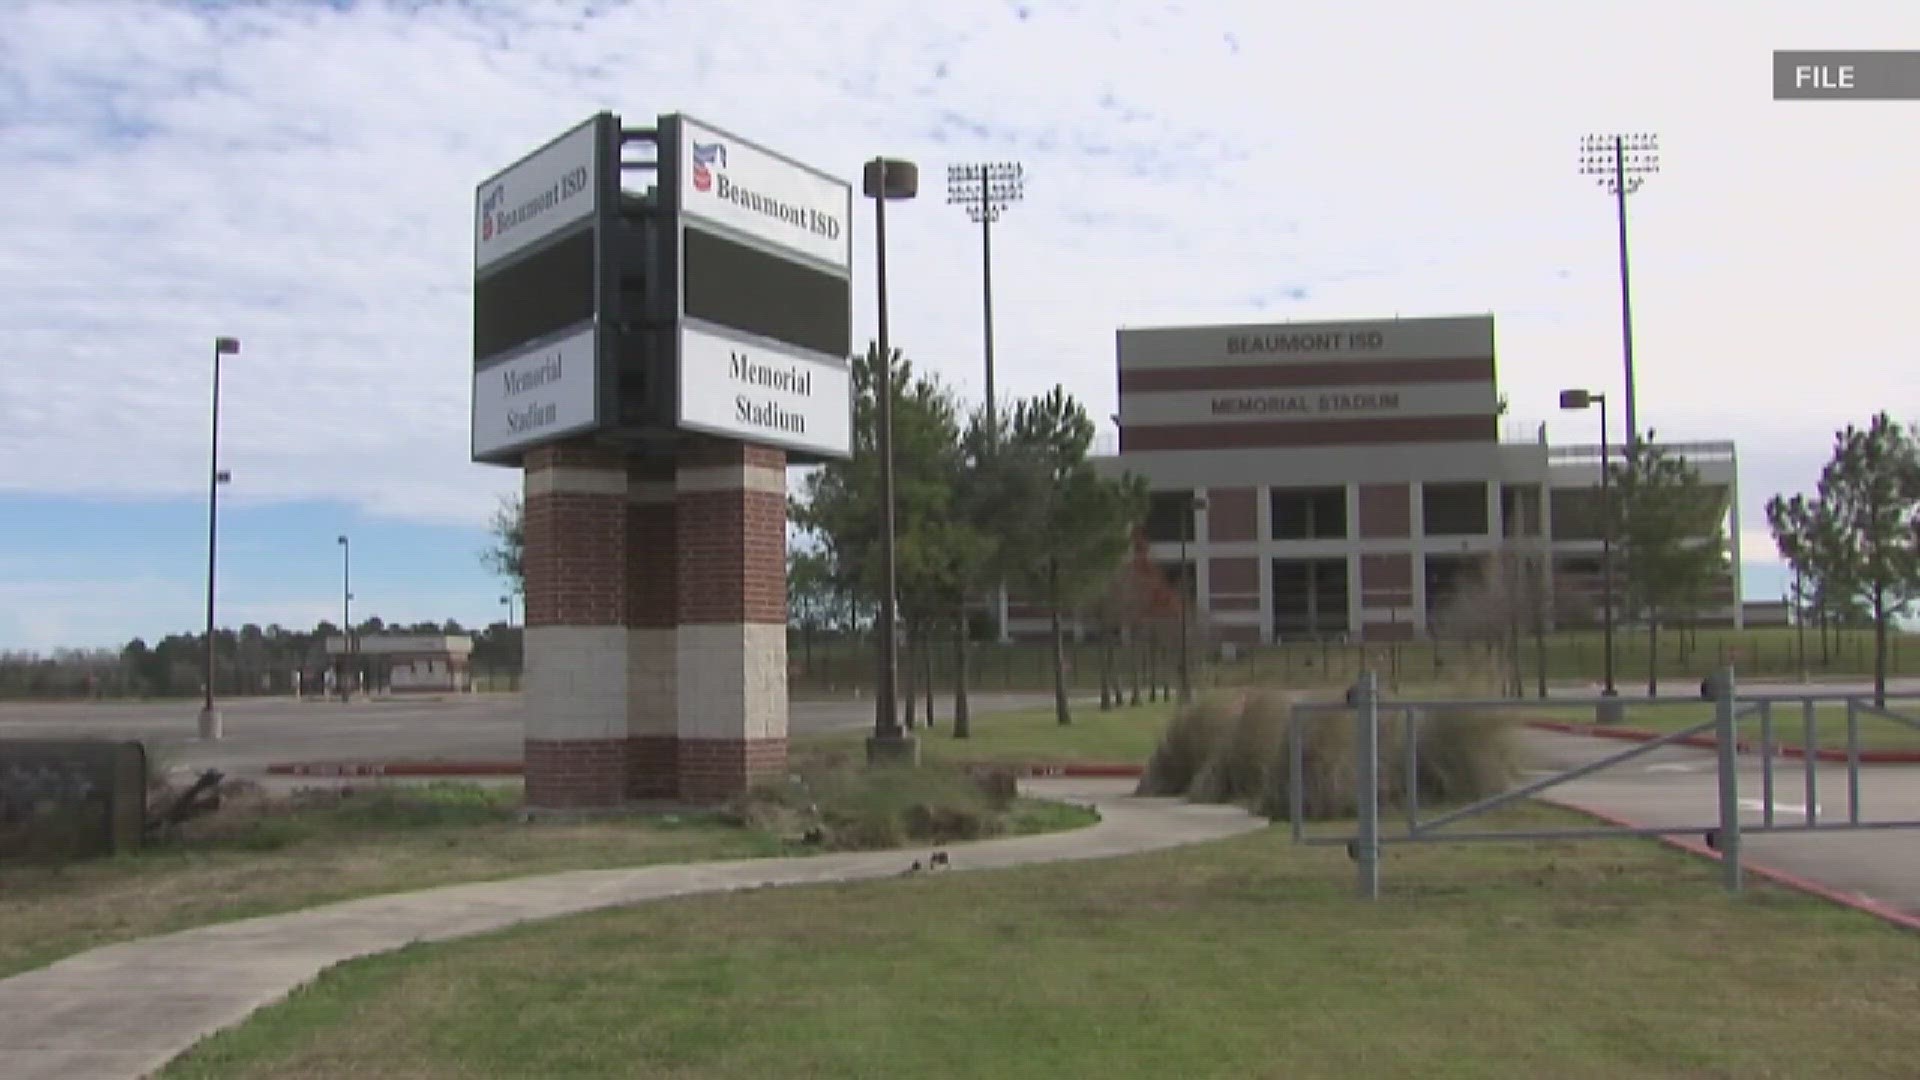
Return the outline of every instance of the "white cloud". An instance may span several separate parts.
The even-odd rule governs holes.
[[[1768,492],[1810,481],[1834,427],[1915,396],[1903,300],[1920,221],[1907,211],[1920,156],[1900,135],[1914,105],[1771,102],[1768,57],[1774,47],[1873,47],[1916,38],[1920,8],[1863,2],[1838,11],[1794,4],[1619,3],[1590,8],[1518,3],[1296,5],[780,3],[267,5],[14,3],[0,38],[0,170],[12,219],[1,259],[0,488],[36,492],[195,494],[203,477],[210,338],[233,333],[245,343],[222,382],[226,462],[249,495],[348,498],[373,515],[479,524],[514,477],[466,463],[471,188],[480,178],[601,107],[639,118],[682,108],[851,177],[877,151],[917,157],[928,190],[890,218],[896,341],[973,394],[979,382],[978,234],[937,186],[949,161],[1021,158],[1029,191],[995,235],[997,341],[1003,392],[1028,395],[1061,381],[1102,418],[1113,410],[1112,331],[1121,324],[1492,310],[1500,317],[1501,374],[1516,420],[1547,420],[1557,441],[1585,441],[1588,427],[1551,410],[1560,385],[1618,383],[1618,316],[1611,207],[1574,169],[1578,135],[1621,127],[1660,131],[1668,168],[1632,201],[1641,419],[1669,436],[1740,439],[1748,525]],[[857,325],[873,326],[870,237],[860,233]]]

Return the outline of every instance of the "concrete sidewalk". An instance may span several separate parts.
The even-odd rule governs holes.
[[[493,931],[522,922],[665,898],[774,886],[874,879],[900,875],[925,849],[566,872],[380,896],[103,947],[0,982],[0,1073],[10,1080],[76,1080],[141,1077],[155,1071],[209,1034],[237,1024],[337,963],[423,941],[436,941]],[[1237,809],[1131,797],[1132,780],[1035,780],[1022,785],[1033,795],[1093,806],[1103,819],[1091,828],[1038,836],[948,845],[953,870],[964,871],[1125,855],[1228,837],[1258,829],[1266,823]]]

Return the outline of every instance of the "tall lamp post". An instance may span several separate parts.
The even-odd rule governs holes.
[[[875,388],[878,425],[878,451],[880,460],[883,575],[878,631],[879,665],[874,735],[868,741],[868,760],[915,760],[918,744],[900,726],[897,705],[897,575],[891,406],[893,377],[888,322],[885,211],[887,201],[913,199],[918,193],[918,168],[913,162],[877,156],[863,167],[863,193],[874,200],[876,230],[877,328],[878,368]]]
[[[1183,514],[1184,524],[1181,539],[1181,558],[1182,590],[1180,610],[1181,616],[1179,632],[1179,656],[1178,661],[1181,699],[1183,703],[1192,699],[1189,634],[1188,626],[1197,596],[1197,575],[1190,567],[1188,550],[1195,531],[1195,517],[1207,509],[1208,504],[1205,498],[1189,492],[1187,513]]]
[[[500,602],[507,607],[507,625],[510,629],[514,624],[514,598],[512,594],[508,594],[500,597]]]
[[[219,740],[222,736],[222,723],[214,701],[215,644],[214,638],[217,529],[217,498],[219,485],[230,480],[230,475],[219,468],[219,399],[221,356],[239,354],[240,346],[237,338],[222,336],[214,339],[211,406],[207,557],[208,561],[205,614],[204,685],[203,705],[198,718],[198,736],[204,740]]]
[[[1559,402],[1562,409],[1579,412],[1597,404],[1600,423],[1600,474],[1602,533],[1604,696],[1611,699],[1618,696],[1615,680],[1614,647],[1614,585],[1612,552],[1614,523],[1610,475],[1610,451],[1605,394],[1578,389],[1561,391]],[[1599,707],[1596,718],[1602,723],[1617,722],[1622,717],[1622,709],[1618,702],[1609,702]]]
[[[1623,354],[1625,385],[1625,417],[1628,447],[1636,446],[1640,429],[1637,422],[1630,292],[1626,196],[1639,190],[1646,177],[1659,171],[1658,135],[1652,134],[1617,135],[1589,135],[1581,140],[1580,173],[1596,178],[1598,185],[1614,197],[1616,203]]]
[[[343,621],[342,625],[343,647],[340,684],[342,702],[350,700],[351,687],[352,659],[354,653],[354,643],[350,612],[352,596],[350,588],[350,542],[348,536],[341,534],[336,539],[343,552]]]

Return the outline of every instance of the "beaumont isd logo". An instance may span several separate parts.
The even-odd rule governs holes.
[[[725,168],[727,164],[725,144],[717,142],[705,144],[692,142],[692,182],[695,189],[700,192],[709,192],[712,188],[714,168]]]
[[[491,239],[495,232],[495,214],[504,202],[504,184],[496,184],[485,197],[482,204],[482,219],[480,227],[480,237],[483,242]]]

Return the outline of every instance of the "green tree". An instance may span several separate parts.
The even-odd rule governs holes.
[[[999,436],[988,424],[988,413],[983,405],[971,414],[957,454],[950,461],[950,503],[941,544],[946,561],[945,598],[950,610],[955,658],[954,738],[970,738],[970,603],[998,583],[1004,514],[1005,474],[997,468]]]
[[[1848,623],[1855,591],[1845,578],[1851,570],[1850,544],[1831,506],[1819,498],[1796,494],[1790,498],[1777,494],[1766,504],[1766,515],[1777,547],[1801,584],[1803,595],[1798,602],[1807,610],[1796,613],[1799,617],[1811,612],[1817,625],[1823,666],[1831,662],[1829,627]]]
[[[136,637],[127,644],[122,651],[121,657],[128,681],[137,694],[152,694],[165,693],[169,688],[169,674],[164,655],[150,648],[142,638]]]
[[[1106,479],[1097,474],[1087,456],[1095,430],[1083,407],[1058,387],[1045,396],[1018,403],[1003,440],[994,450],[995,495],[1001,500],[999,569],[1027,595],[1043,599],[1049,610],[1057,722],[1071,724],[1066,685],[1063,616],[1098,596],[1128,553],[1131,536],[1144,516],[1147,496],[1144,481],[1138,478]]]
[[[789,544],[786,556],[786,571],[789,625],[801,632],[803,646],[803,663],[807,671],[812,669],[812,642],[815,634],[838,623],[840,603],[839,588],[831,562],[826,552]]]
[[[1650,429],[1646,438],[1630,443],[1624,462],[1613,467],[1615,530],[1627,568],[1627,601],[1646,621],[1649,648],[1648,696],[1657,695],[1658,637],[1662,622],[1699,605],[1728,571],[1724,489],[1703,484],[1695,468],[1657,443]]]
[[[507,582],[510,592],[515,595],[524,595],[524,549],[523,504],[521,498],[517,495],[503,497],[490,522],[491,546],[480,554],[484,566]]]
[[[1832,457],[1822,471],[1817,488],[1819,501],[1829,509],[1834,527],[1846,541],[1835,556],[1840,562],[1840,578],[1867,607],[1874,629],[1874,684],[1876,705],[1884,708],[1889,626],[1894,618],[1904,613],[1920,588],[1920,450],[1911,431],[1881,411],[1864,430],[1851,425],[1836,435]]]
[[[904,675],[914,671],[915,647],[945,610],[941,603],[950,573],[945,539],[951,516],[952,484],[959,439],[957,411],[952,392],[935,377],[915,374],[911,363],[896,349],[892,365],[892,417],[897,599],[902,627],[914,631],[900,667]],[[869,610],[877,608],[883,579],[877,391],[882,381],[877,345],[853,364],[855,400],[852,455],[829,463],[807,476],[801,497],[789,502],[789,519],[818,542],[830,561],[839,589]]]

